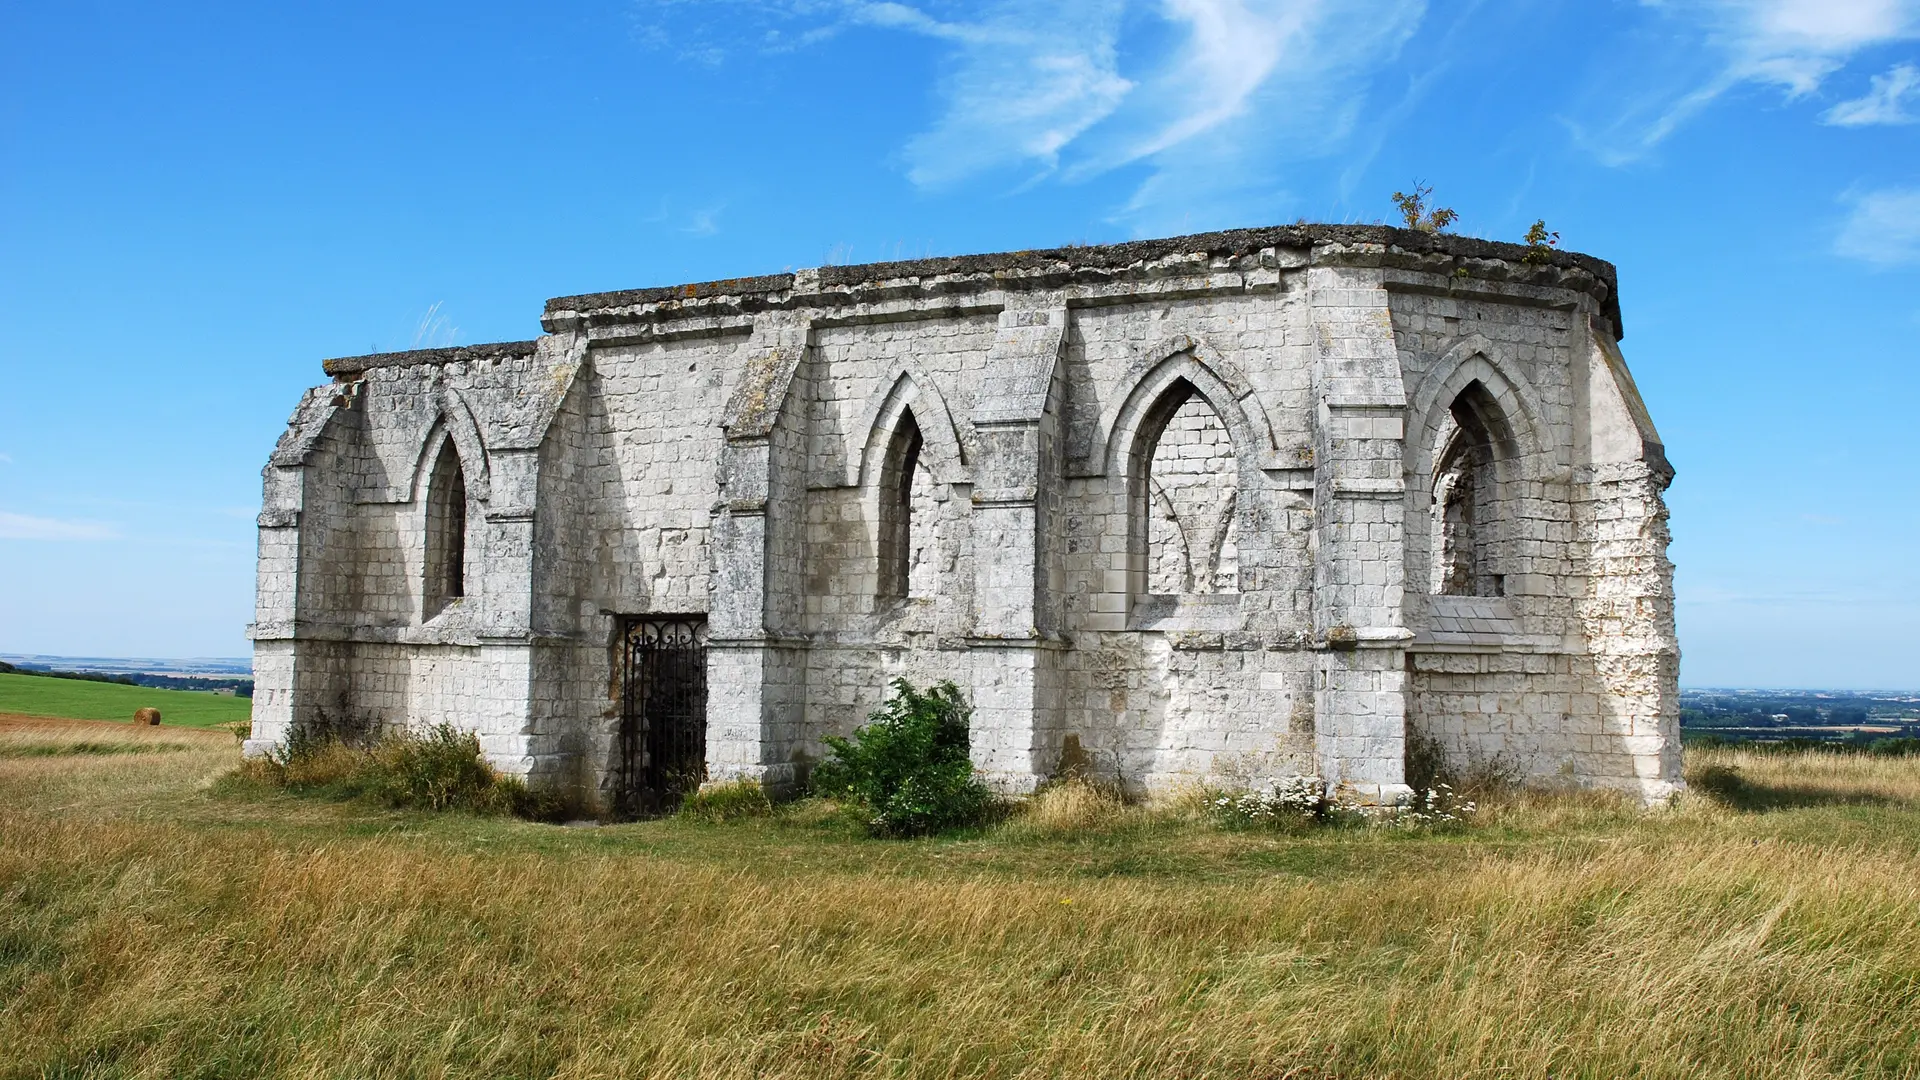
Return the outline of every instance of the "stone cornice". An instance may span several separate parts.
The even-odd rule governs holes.
[[[375,368],[383,368],[518,359],[532,355],[539,346],[538,339],[374,354],[327,359],[322,362],[323,372],[336,378],[350,377]]]
[[[1530,250],[1523,245],[1381,226],[1339,225],[1296,225],[1227,231],[1108,245],[1034,250],[819,268],[783,274],[553,298],[547,302],[542,325],[550,331],[634,321],[658,321],[787,307],[831,308],[909,298],[925,301],[958,293],[1073,288],[1247,271],[1294,269],[1310,264],[1373,265],[1479,280],[1506,281],[1577,291],[1592,296],[1617,322],[1616,273],[1611,263],[1580,253],[1547,250],[1537,263],[1525,262]],[[1215,284],[1254,287],[1264,283],[1243,280]]]
[[[814,268],[787,273],[559,297],[547,301],[541,323],[547,332],[587,331],[597,342],[672,336],[667,325],[694,322],[693,332],[726,332],[736,320],[766,311],[823,311],[883,305],[975,308],[981,293],[1057,292],[1068,306],[1117,301],[1155,283],[1185,282],[1210,295],[1273,289],[1284,273],[1312,266],[1378,267],[1395,272],[1395,288],[1422,288],[1414,279],[1432,279],[1426,291],[1445,291],[1472,282],[1502,283],[1502,292],[1557,306],[1545,292],[1586,296],[1617,330],[1620,321],[1614,265],[1585,254],[1553,250],[1537,253],[1524,245],[1375,225],[1297,225],[1225,231],[1123,243]],[[323,362],[326,373],[348,379],[373,368],[519,358],[533,353],[536,342],[526,341],[337,358]]]

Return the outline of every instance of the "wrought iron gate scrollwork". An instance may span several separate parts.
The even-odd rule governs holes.
[[[621,666],[621,711],[617,745],[614,810],[627,817],[670,812],[706,778],[706,665],[707,627],[703,616],[643,616],[624,619],[618,649]]]

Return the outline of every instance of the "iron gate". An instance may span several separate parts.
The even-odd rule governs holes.
[[[615,809],[625,817],[669,812],[704,780],[706,764],[706,663],[707,629],[703,616],[684,617],[630,617],[624,621],[619,649],[622,675]]]

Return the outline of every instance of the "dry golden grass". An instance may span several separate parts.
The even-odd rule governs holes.
[[[1706,770],[1734,770],[1744,784],[1757,789],[1756,797],[1788,805],[1817,803],[1920,805],[1920,761],[1904,758],[1812,751],[1787,754],[1716,747],[1688,751],[1688,772],[1696,774]]]
[[[1110,828],[1125,821],[1130,811],[1116,787],[1079,777],[1071,777],[1050,785],[1027,801],[1010,827],[1011,832],[1040,836],[1065,836],[1097,829]]]
[[[0,757],[48,756],[162,752],[190,749],[233,749],[237,742],[230,733],[210,729],[137,725],[107,721],[78,721],[0,713]]]
[[[1920,762],[1712,757],[1771,805],[1746,811],[1698,795],[1676,810],[1647,814],[1601,799],[1514,799],[1490,823],[1444,837],[1355,828],[1288,837],[1216,832],[1182,815],[1098,805],[1066,795],[995,831],[959,840],[887,842],[776,818],[723,826],[674,821],[585,830],[314,803],[211,781],[233,765],[232,743],[167,754],[0,757],[0,1076],[702,1077],[973,1076],[1806,1077],[1920,1074]]]

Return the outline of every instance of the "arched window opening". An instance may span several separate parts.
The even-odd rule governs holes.
[[[939,571],[936,558],[937,490],[934,478],[921,460],[924,443],[918,423],[910,411],[904,413],[886,449],[879,478],[879,559],[878,592],[880,599],[925,598],[936,595]]]
[[[1172,387],[1156,412],[1166,418],[1147,456],[1142,498],[1135,511],[1145,515],[1145,590],[1152,595],[1238,593],[1238,554],[1235,533],[1238,469],[1229,432],[1215,410],[1184,379]]]
[[[1498,461],[1505,444],[1504,423],[1483,384],[1474,381],[1455,399],[1438,432],[1431,505],[1433,566],[1432,591],[1438,595],[1503,596],[1505,579],[1498,569],[1495,551],[1503,510]]]
[[[427,506],[425,579],[425,613],[429,618],[465,595],[467,511],[467,494],[462,466],[452,438],[443,441],[429,479]]]
[[[937,594],[940,568],[937,556],[936,532],[939,518],[935,483],[931,472],[916,454],[909,489],[909,517],[908,580],[907,595],[909,599],[931,598]]]

